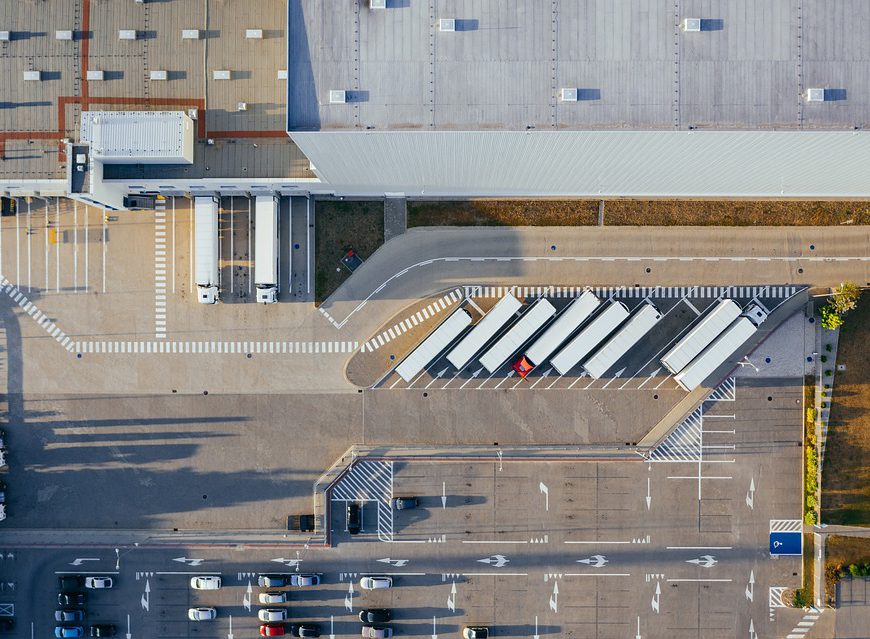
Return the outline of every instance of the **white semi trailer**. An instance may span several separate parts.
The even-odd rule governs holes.
[[[625,323],[595,354],[582,365],[584,369],[594,380],[602,377],[612,366],[644,337],[662,317],[661,312],[652,304],[646,301]]]
[[[405,381],[409,383],[460,335],[462,331],[471,324],[472,319],[470,314],[462,307],[453,313],[405,358],[395,370]]]
[[[496,333],[503,326],[512,318],[522,305],[511,293],[505,295],[447,355],[448,361],[458,370],[462,370]]]
[[[554,356],[551,361],[554,368],[562,375],[566,375],[569,371],[592,351],[629,316],[629,312],[625,304],[614,300]]]
[[[219,280],[218,261],[218,199],[213,196],[200,196],[194,198],[195,252],[195,281],[197,288],[197,298],[200,303],[207,304],[217,303],[219,294],[218,289]]]
[[[537,366],[547,360],[558,347],[569,338],[572,333],[597,309],[601,302],[591,291],[586,291],[576,299],[563,311],[552,325],[526,349],[525,354],[514,364],[513,368],[520,376],[525,377]]]
[[[700,321],[661,358],[661,363],[673,374],[677,374],[695,358],[739,316],[741,312],[740,306],[731,299],[722,299]]]
[[[753,304],[748,307],[744,314],[735,320],[699,355],[673,379],[684,389],[690,392],[699,386],[723,364],[757,331],[759,326],[767,318],[767,313],[757,305]]]
[[[254,281],[257,291],[257,303],[269,304],[277,302],[277,288],[279,272],[278,262],[279,258],[279,207],[278,198],[274,196],[257,196],[255,202],[255,277]]]
[[[556,309],[548,300],[541,298],[533,304],[517,323],[513,326],[490,347],[480,358],[480,362],[488,372],[493,373],[497,370],[556,313]]]

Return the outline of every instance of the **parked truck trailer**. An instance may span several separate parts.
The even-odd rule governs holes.
[[[197,298],[200,303],[207,304],[217,303],[219,294],[218,289],[219,280],[218,263],[218,198],[213,196],[199,196],[194,198],[195,254],[195,281],[197,288]]]
[[[661,363],[673,374],[677,374],[695,358],[739,316],[741,312],[740,306],[730,299],[724,299],[716,303],[710,311],[681,339],[661,358]]]
[[[661,312],[652,304],[646,301],[605,344],[589,359],[583,365],[584,370],[594,379],[600,378],[622,357],[646,335],[661,318]]]
[[[565,375],[576,365],[591,352],[629,316],[629,312],[625,304],[614,300],[602,311],[552,358],[551,363],[559,374]]]
[[[500,328],[507,324],[522,305],[512,294],[505,295],[450,352],[447,356],[448,361],[458,370],[462,370],[481,349],[493,338]]]
[[[277,302],[277,288],[279,272],[279,204],[277,196],[257,196],[255,202],[255,267],[254,272],[258,303],[269,304]]]
[[[409,383],[459,336],[463,330],[471,324],[472,318],[467,310],[460,308],[453,313],[411,352],[397,367],[396,371],[405,382]]]
[[[531,338],[556,312],[555,308],[546,298],[541,298],[530,307],[517,323],[513,326],[490,347],[480,358],[480,362],[488,372],[493,373],[497,370]]]

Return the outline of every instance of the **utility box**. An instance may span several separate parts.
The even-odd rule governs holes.
[[[562,102],[578,102],[578,88],[562,88],[561,90],[560,97]]]
[[[100,70],[88,70],[85,78],[89,81],[104,81],[104,71]]]
[[[213,80],[231,80],[231,70],[213,70]]]
[[[119,30],[119,40],[137,40],[137,34],[136,30]]]
[[[285,69],[279,69],[277,72],[277,79],[280,80],[287,80],[288,78],[288,71]]]
[[[69,41],[73,40],[73,30],[56,30],[55,35],[56,40],[63,41]]]
[[[0,41],[7,41],[7,42],[11,40],[11,32],[9,31],[0,31]]]
[[[165,70],[151,70],[149,74],[149,80],[159,80],[163,81],[168,80],[168,72]]]
[[[347,92],[344,90],[329,90],[329,104],[343,104],[347,102]]]
[[[369,5],[370,9],[386,9],[386,0],[370,0]]]
[[[825,102],[825,90],[822,88],[808,88],[806,91],[806,102]]]
[[[23,81],[41,81],[41,71],[23,71]]]
[[[245,102],[238,102],[237,107],[237,111],[241,112],[246,111],[247,111],[247,103]]]
[[[701,18],[687,18],[682,21],[681,26],[682,30],[686,32],[701,32]]]
[[[439,31],[444,32],[454,32],[456,29],[456,19],[449,19],[443,18],[439,20]]]
[[[247,39],[263,39],[263,29],[247,29],[245,33]]]
[[[196,40],[200,39],[200,31],[196,29],[182,29],[182,39],[189,39]]]

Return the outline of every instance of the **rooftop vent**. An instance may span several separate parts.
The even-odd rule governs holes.
[[[0,31],[0,41],[10,41],[11,37],[10,31]]]
[[[280,80],[287,80],[288,78],[288,71],[285,69],[279,69],[277,72],[277,79]]]
[[[386,9],[386,0],[370,0],[369,5],[370,9]]]
[[[191,39],[196,40],[200,39],[200,31],[196,29],[182,29],[182,39]]]
[[[444,32],[454,32],[456,29],[456,20],[451,18],[443,18],[439,20],[439,31]]]
[[[247,29],[245,33],[246,39],[263,39],[263,29]]]
[[[85,78],[89,81],[104,81],[104,72],[101,70],[88,70]]]
[[[57,30],[55,33],[56,40],[63,41],[69,41],[73,40],[73,30]]]
[[[701,18],[687,18],[682,21],[681,26],[682,30],[686,32],[701,32]]]
[[[808,88],[806,91],[806,102],[825,102],[825,90],[822,88]]]
[[[347,92],[344,90],[329,90],[329,104],[343,104],[347,102]]]
[[[151,70],[149,74],[149,80],[168,80],[168,72],[165,70]]]
[[[247,111],[247,103],[245,102],[238,102],[237,107],[237,111]]]
[[[562,102],[578,102],[578,88],[562,88],[560,97]]]
[[[231,70],[213,70],[213,80],[231,80]]]
[[[41,81],[41,71],[23,71],[23,81]]]
[[[137,34],[136,30],[119,30],[119,40],[137,40]]]

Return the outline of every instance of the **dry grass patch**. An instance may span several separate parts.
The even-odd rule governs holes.
[[[444,202],[408,201],[408,227],[431,226],[582,226],[596,225],[598,220],[598,202],[589,200],[561,201],[537,200],[470,200]]]
[[[845,364],[846,371],[836,371],[822,477],[822,523],[870,526],[870,431],[870,336],[870,294],[864,293],[859,300],[857,309],[844,316],[845,323],[841,330],[837,355],[837,364]]]

